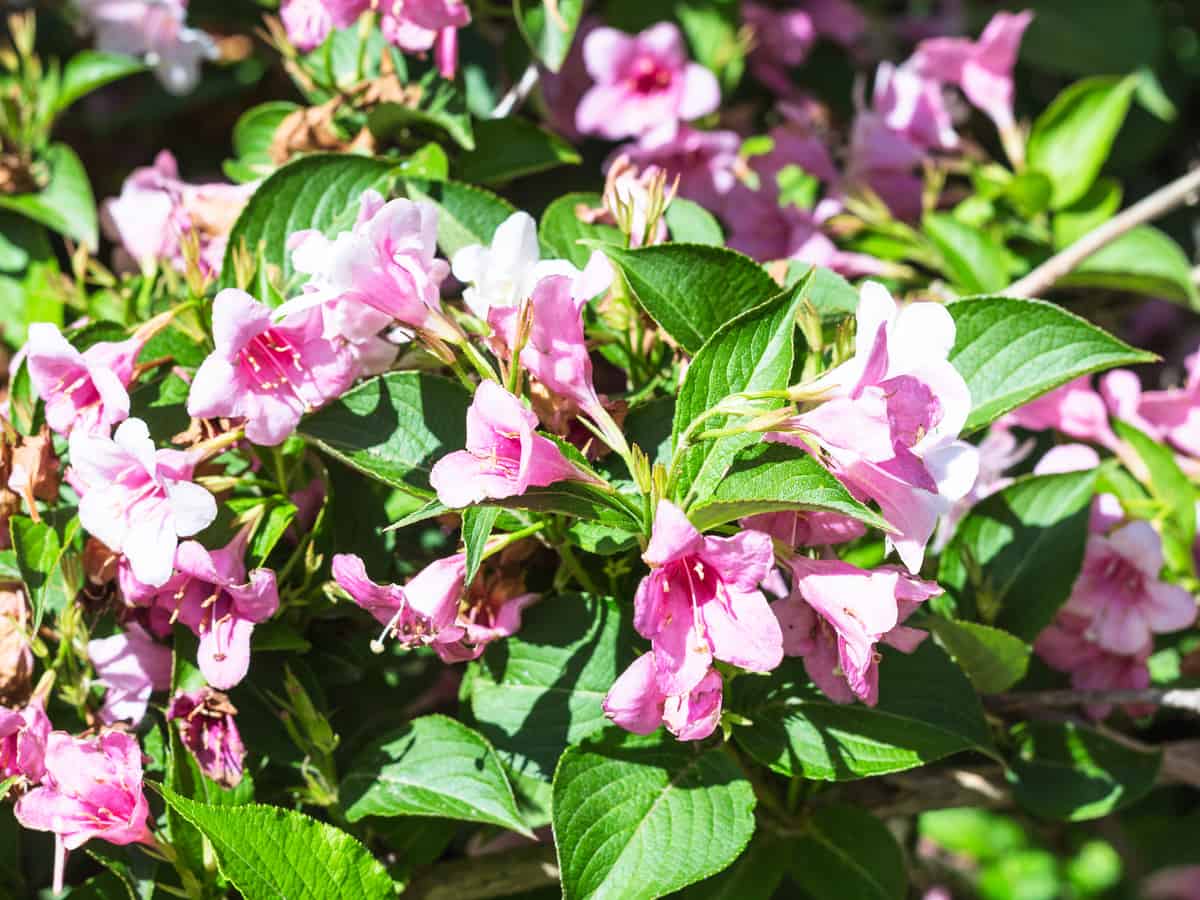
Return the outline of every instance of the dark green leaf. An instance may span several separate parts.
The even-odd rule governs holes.
[[[53,144],[46,150],[45,163],[49,170],[49,181],[43,190],[35,193],[13,194],[0,194],[0,209],[10,209],[46,226],[93,249],[98,247],[98,221],[94,195],[84,167],[75,152],[65,144]]]
[[[52,525],[46,522],[36,522],[24,516],[14,515],[10,519],[11,538],[21,576],[29,597],[33,613],[31,632],[36,635],[47,611],[58,612],[73,602],[78,591],[82,586],[82,571],[79,561],[74,554],[68,556],[66,551],[79,527],[78,518],[69,520],[65,542]]]
[[[61,112],[84,96],[112,82],[146,70],[146,65],[135,57],[92,50],[83,50],[72,57],[64,67],[60,89],[55,104],[55,112]]]
[[[1032,9],[1035,15],[1021,42],[1021,58],[1042,70],[1071,76],[1098,75],[1133,71],[1143,65],[1154,65],[1159,59],[1164,45],[1163,18],[1152,0],[1021,0],[1007,4],[1013,10]],[[1132,23],[1139,23],[1137,28],[1130,27]]]
[[[423,85],[427,89],[418,108],[389,101],[376,105],[368,115],[367,126],[378,140],[409,139],[411,131],[447,136],[466,151],[474,150],[477,145],[464,95],[451,83],[439,78]]]
[[[939,643],[964,671],[980,693],[998,693],[1008,690],[1025,676],[1032,650],[1026,642],[1002,630],[972,622],[951,620],[933,616],[921,623],[935,635]]]
[[[1110,177],[1099,177],[1084,195],[1070,205],[1058,211],[1054,216],[1052,226],[1054,249],[1063,249],[1110,219],[1120,208],[1123,192],[1120,182]]]
[[[513,10],[517,25],[536,58],[552,72],[559,72],[568,54],[582,15],[583,5],[582,0],[559,0],[555,3],[548,0],[513,0]]]
[[[500,513],[500,508],[493,506],[471,507],[462,512],[462,540],[465,550],[465,571],[464,584],[471,584],[481,564],[486,543],[492,532],[493,527]]]
[[[923,229],[945,261],[946,271],[953,283],[966,293],[981,294],[1002,290],[1009,282],[1005,249],[982,230],[964,224],[949,214],[931,213],[924,217]]]
[[[714,876],[691,885],[678,894],[679,900],[773,900],[789,866],[791,848],[788,843],[764,830],[759,830],[748,847],[731,866]]]
[[[1056,283],[1063,286],[1094,287],[1128,291],[1156,297],[1164,297],[1196,308],[1200,306],[1200,295],[1193,281],[1189,259],[1181,247],[1171,238],[1154,227],[1146,225],[1131,230],[1088,257],[1069,274]]]
[[[477,149],[461,154],[457,164],[457,175],[464,182],[487,184],[499,183],[565,165],[577,165],[581,159],[577,151],[562,138],[526,120],[517,118],[483,120],[474,127],[478,143]]]
[[[596,223],[592,224],[582,221],[576,212],[580,209],[599,209],[603,207],[601,194],[589,193],[571,193],[555,199],[544,211],[539,226],[539,240],[545,250],[544,255],[567,259],[578,268],[583,268],[595,250],[584,241],[622,246],[626,243],[624,235],[614,226]]]
[[[908,896],[909,881],[903,852],[885,824],[865,810],[850,806],[831,806],[818,809],[806,821],[805,833],[787,847],[786,852],[791,864],[792,878],[814,900],[901,900]]]

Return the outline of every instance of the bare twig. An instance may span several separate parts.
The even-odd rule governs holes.
[[[1149,704],[1200,714],[1200,689],[1150,688],[1151,689],[1092,691],[1062,690],[1019,692],[986,696],[984,700],[987,706],[994,711],[1003,712],[1036,708],[1052,708],[1094,705]]]
[[[1075,270],[1085,259],[1137,226],[1156,219],[1178,206],[1195,202],[1197,193],[1200,189],[1200,167],[1171,182],[1112,218],[1042,264],[1007,289],[1005,296],[1030,297],[1038,295]]]
[[[491,114],[490,118],[497,119],[504,118],[511,114],[523,103],[539,80],[540,70],[536,64],[530,63],[517,81],[501,99]]]

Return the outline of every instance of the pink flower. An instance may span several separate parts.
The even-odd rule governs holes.
[[[54,325],[40,322],[29,325],[26,361],[33,387],[45,404],[46,421],[52,430],[67,436],[77,429],[106,437],[113,426],[128,417],[130,404],[127,388],[133,379],[136,358],[148,337],[136,336],[119,343],[103,342],[95,344],[82,353],[74,348]]]
[[[947,151],[956,149],[959,143],[949,111],[946,107],[940,86],[937,82],[924,77],[907,65],[898,68],[888,63],[881,63],[877,69],[873,100],[873,108],[890,130],[904,136],[919,148]]]
[[[88,642],[88,655],[99,681],[106,689],[104,704],[100,711],[100,718],[106,725],[123,720],[135,725],[144,717],[151,693],[156,690],[164,690],[170,687],[172,664],[172,654],[169,648],[157,643],[139,626],[130,623],[125,630],[108,638],[92,640]]]
[[[714,213],[720,213],[724,207],[725,199],[737,182],[735,171],[742,139],[736,132],[726,130],[712,131],[699,131],[679,122],[667,122],[643,134],[636,143],[623,144],[615,155],[623,155],[641,170],[656,167],[665,172],[670,183],[678,178],[678,195],[698,203]]]
[[[530,487],[545,486],[561,480],[584,478],[583,474],[569,463],[554,442],[536,433],[537,416],[522,405],[521,401],[492,381],[484,381],[479,387],[467,415],[467,434],[466,449],[448,454],[436,463],[430,475],[430,481],[442,503],[451,508],[462,508],[487,499],[500,499],[523,495]]]
[[[80,9],[85,18],[96,31],[96,47],[101,51],[124,54],[142,58],[154,69],[159,80],[168,91],[175,94],[187,94],[199,82],[201,60],[216,57],[216,47],[206,33],[185,26],[187,0],[81,0]]]
[[[1148,900],[1200,900],[1200,865],[1171,866],[1155,872],[1142,885],[1142,896]]]
[[[584,61],[583,47],[589,34],[602,24],[601,20],[593,14],[586,14],[581,20],[568,54],[557,74],[545,68],[540,69],[539,88],[542,100],[546,108],[548,122],[553,131],[576,143],[584,137],[575,127],[575,114],[581,99],[593,84]]]
[[[1065,608],[1071,614],[1090,621],[1087,636],[1105,650],[1124,655],[1134,654],[1151,640],[1152,634],[1177,631],[1191,626],[1196,620],[1197,611],[1195,599],[1182,587],[1159,581],[1158,576],[1163,566],[1162,540],[1149,522],[1137,521],[1122,527],[1109,536],[1092,535],[1088,540],[1083,568]]]
[[[804,0],[803,7],[811,18],[818,33],[845,47],[850,47],[863,37],[867,29],[867,20],[855,4],[849,0]]]
[[[1077,690],[1096,691],[1129,689],[1140,690],[1150,686],[1151,680],[1147,662],[1153,648],[1149,641],[1129,654],[1117,654],[1104,649],[1088,637],[1089,620],[1061,609],[1056,620],[1039,635],[1034,644],[1035,653],[1050,667],[1070,674],[1071,685]],[[1104,719],[1112,712],[1112,704],[1089,704],[1085,709],[1092,718]],[[1154,711],[1153,705],[1128,704],[1123,708],[1131,716],[1151,715]]]
[[[367,9],[376,9],[380,16],[380,27],[385,39],[401,49],[410,52],[422,52],[430,49],[440,37],[439,33],[468,25],[471,20],[469,9],[461,0],[407,0],[403,3],[375,3],[370,0],[285,0],[280,13],[290,41],[303,52],[308,52],[323,42],[331,29],[350,27]]]
[[[276,310],[276,318],[333,301],[359,310],[361,315],[376,311],[407,326],[434,332],[451,341],[462,338],[440,313],[439,286],[449,272],[447,262],[436,258],[437,209],[429,203],[397,199],[386,203],[379,193],[370,189],[362,195],[358,220],[352,230],[340,233],[332,240],[313,230],[292,233],[288,241],[295,269],[311,276],[304,293]],[[368,320],[368,334],[378,330],[378,318]]]
[[[960,38],[934,38],[921,42],[912,59],[912,65],[925,76],[959,85],[972,104],[986,113],[1002,132],[1013,128],[1013,71],[1023,33],[1033,18],[1031,10],[1018,13],[998,12],[987,25],[978,41]]]
[[[1189,377],[1185,386],[1152,391],[1143,391],[1137,375],[1127,370],[1117,370],[1107,373],[1101,380],[1100,391],[1112,415],[1137,427],[1156,440],[1167,442],[1180,452],[1191,457],[1200,457],[1200,381],[1196,377],[1200,370],[1196,366],[1200,354],[1188,358]]]
[[[742,15],[745,25],[752,30],[754,44],[749,59],[751,70],[757,79],[777,94],[786,96],[794,92],[795,88],[787,70],[804,62],[817,38],[816,28],[809,13],[802,9],[776,9],[756,3],[745,3],[742,8]]]
[[[0,781],[16,776],[22,777],[35,785],[43,779],[45,772],[45,750],[51,727],[40,699],[34,698],[20,712],[0,706]]]
[[[111,439],[74,431],[70,441],[70,457],[76,485],[83,490],[78,512],[82,526],[112,550],[125,554],[137,579],[152,586],[162,585],[170,577],[178,538],[192,536],[207,527],[216,517],[216,501],[208,491],[192,482],[192,464],[187,455],[175,450],[155,450],[146,425],[139,419],[128,419],[119,426]]]
[[[655,25],[637,35],[629,35],[611,28],[600,27],[588,34],[583,43],[584,62],[595,84],[583,97],[576,112],[576,125],[579,131],[612,139],[641,135],[665,122],[695,119],[714,111],[720,102],[720,90],[715,76],[703,66],[688,61],[682,36],[675,25],[663,22]]]
[[[223,690],[237,686],[249,669],[251,640],[255,624],[266,621],[274,615],[279,605],[275,573],[265,567],[246,572],[244,556],[248,532],[243,529],[225,548],[209,551],[193,540],[180,544],[175,557],[175,573],[157,592],[152,602],[157,607],[170,613],[172,621],[179,620],[199,637],[198,665],[208,684]]]
[[[357,372],[354,359],[344,346],[324,339],[322,317],[314,310],[298,312],[273,326],[271,309],[237,288],[219,292],[213,304],[213,331],[215,348],[195,374],[188,397],[188,414],[197,418],[228,417],[245,418],[246,437],[259,445],[278,445],[292,433],[302,416],[340,395],[351,385]]]
[[[998,422],[1005,428],[1016,425],[1031,431],[1053,429],[1078,440],[1089,441],[1114,450],[1120,444],[1109,425],[1107,408],[1103,397],[1091,388],[1089,378],[1083,376],[1039,397],[1009,413]]]
[[[909,577],[899,570],[886,567],[869,572],[837,560],[815,560],[799,557],[792,559],[793,590],[790,596],[771,605],[783,628],[784,650],[788,655],[804,657],[806,670],[816,685],[834,702],[849,703],[856,697],[872,707],[878,702],[878,661],[876,643],[884,642],[908,654],[926,638],[926,633],[900,624],[924,601],[941,593],[938,585]]]
[[[634,628],[652,643],[657,685],[664,695],[687,695],[700,685],[715,658],[754,672],[768,672],[782,660],[782,637],[778,623],[759,587],[774,563],[770,539],[760,532],[746,531],[727,539],[702,536],[688,521],[682,510],[665,500],[658,504],[651,540],[642,557],[652,569],[641,581],[635,599]]]
[[[185,271],[186,263],[183,251],[183,239],[194,234],[199,244],[199,268],[204,275],[216,275],[221,269],[230,230],[256,185],[233,185],[221,183],[190,184],[180,180],[178,166],[172,154],[164,150],[157,155],[152,166],[137,169],[126,179],[119,196],[106,200],[100,213],[106,236],[120,245],[117,257],[118,267],[129,268],[128,259],[142,271],[160,262],[168,263],[180,272]]]
[[[314,49],[324,41],[334,26],[333,16],[325,0],[283,0],[280,9],[280,16],[286,31],[288,39],[299,51],[306,53]]]
[[[178,693],[173,697],[166,714],[167,721],[177,721],[182,742],[194,756],[201,770],[207,777],[226,788],[235,787],[242,779],[245,750],[235,720],[237,711],[226,695],[206,687],[199,690]]]
[[[810,449],[810,441],[819,446],[830,469],[857,495],[875,500],[894,531],[886,538],[910,572],[918,573],[938,519],[971,490],[978,473],[978,449],[957,439],[972,406],[968,387],[947,358],[955,339],[955,323],[943,306],[935,303],[914,303],[900,310],[883,286],[869,282],[862,287],[856,316],[858,325],[855,356],[809,384],[791,389],[798,401],[818,404],[789,421],[782,431],[769,437]]]
[[[588,299],[606,287],[611,277],[611,269],[603,256],[594,256],[583,274],[575,280],[559,275],[543,278],[535,287],[531,300],[532,309],[531,324],[526,342],[520,353],[520,364],[553,393],[572,402],[595,418],[600,418],[602,405],[593,384],[593,372],[582,321],[582,310]],[[489,320],[504,350],[510,352],[517,340],[520,311],[516,306],[491,309]]]
[[[840,514],[826,511],[798,512],[784,511],[754,515],[740,521],[742,527],[762,532],[792,548],[832,545],[844,543],[857,539],[866,533],[866,527],[862,522]]]
[[[57,730],[48,736],[45,760],[45,778],[42,785],[17,800],[14,813],[21,826],[34,830],[54,832],[56,836],[55,890],[60,891],[66,851],[76,849],[95,837],[117,845],[154,842],[147,825],[148,807],[143,788],[142,754],[136,739],[125,732],[107,731],[90,738],[76,738]]]
[[[680,740],[700,740],[710,736],[721,719],[723,684],[720,673],[710,668],[695,687],[681,695],[665,695],[659,687],[654,653],[646,653],[633,662],[612,685],[602,704],[605,715],[618,726],[637,734],[650,734],[663,725]]]
[[[935,549],[940,552],[951,537],[958,523],[977,503],[1011,484],[1013,479],[1004,473],[1028,457],[1033,448],[1033,441],[1018,442],[1016,437],[1009,431],[1001,427],[993,427],[978,445],[978,475],[972,488],[944,514],[939,523]]]

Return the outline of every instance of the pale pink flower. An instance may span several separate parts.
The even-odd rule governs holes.
[[[679,695],[665,695],[659,687],[654,653],[646,653],[633,662],[615,681],[603,700],[602,707],[606,716],[617,725],[635,734],[650,734],[663,725],[680,740],[701,740],[712,734],[720,720],[722,708],[723,683],[719,672],[710,668],[695,687]]]
[[[594,386],[592,365],[583,328],[582,309],[590,297],[606,288],[611,277],[611,268],[602,256],[594,256],[583,274],[574,280],[560,275],[545,278],[537,283],[531,298],[531,322],[526,342],[520,352],[519,363],[554,394],[561,398],[568,399],[595,418],[601,417],[602,405]],[[488,318],[505,355],[509,355],[517,339],[521,311],[515,307],[494,307]]]
[[[35,784],[41,781],[45,772],[45,750],[51,727],[41,700],[34,697],[21,711],[0,707],[0,781],[16,776]]]
[[[803,0],[803,7],[811,18],[817,33],[845,47],[850,47],[860,40],[867,31],[868,21],[852,0]]]
[[[235,719],[237,711],[224,694],[205,687],[195,691],[178,693],[172,699],[166,714],[167,721],[177,721],[183,744],[193,755],[202,772],[210,779],[226,788],[235,787],[242,779],[245,750]]]
[[[1200,458],[1200,382],[1196,377],[1196,355],[1188,359],[1189,377],[1185,386],[1143,392],[1138,376],[1127,370],[1117,370],[1107,373],[1100,381],[1100,392],[1113,416],[1135,426],[1154,439],[1168,443],[1179,452],[1193,458]]]
[[[380,17],[380,28],[386,40],[407,52],[423,52],[429,50],[439,38],[445,39],[444,33],[469,24],[471,20],[469,8],[460,0],[412,0],[378,3],[371,0],[284,0],[281,16],[291,42],[305,53],[322,43],[332,28],[348,28],[367,10],[376,10]]]
[[[750,70],[757,79],[778,95],[786,96],[796,91],[787,70],[804,62],[817,38],[817,30],[809,13],[803,9],[777,9],[757,3],[745,3],[742,7],[743,22],[752,32],[754,43],[749,58]]]
[[[158,643],[138,625],[128,624],[124,631],[107,638],[90,640],[86,651],[99,682],[106,688],[104,703],[99,714],[105,725],[126,720],[135,725],[144,717],[151,694],[156,690],[164,690],[170,687],[172,664],[172,654],[170,649]]]
[[[851,133],[847,171],[847,181],[864,186],[880,198],[896,218],[911,222],[920,219],[923,209],[923,178],[916,173],[921,166],[926,153],[905,135],[890,128],[879,113],[872,110],[860,110],[855,117]]]
[[[905,137],[918,147],[929,150],[950,151],[958,147],[959,142],[950,113],[945,104],[940,85],[935,81],[925,77],[908,65],[896,67],[889,63],[881,63],[877,69],[873,98],[873,108],[889,129]]]
[[[331,240],[315,230],[295,232],[287,239],[295,269],[311,276],[304,293],[281,306],[276,312],[277,319],[307,308],[333,302],[355,306],[364,314],[374,310],[410,327],[434,332],[451,341],[462,338],[441,315],[439,287],[449,272],[449,265],[436,257],[437,209],[430,203],[398,199],[387,202],[377,191],[369,190],[362,195],[357,222],[352,230],[339,233]],[[368,333],[375,333],[379,320],[373,317],[364,324]]]
[[[283,0],[280,9],[280,17],[286,31],[288,39],[297,49],[304,53],[310,52],[322,43],[334,27],[334,17],[325,0]]]
[[[726,539],[700,535],[680,509],[668,501],[659,501],[651,539],[642,557],[652,570],[641,581],[635,599],[634,625],[638,632],[652,643],[658,686],[664,695],[687,695],[696,688],[709,671],[714,658],[751,671],[766,672],[775,668],[782,659],[782,638],[779,625],[759,587],[774,564],[771,540],[762,532],[746,531]]]
[[[45,758],[45,775],[42,785],[19,798],[13,811],[21,826],[33,830],[53,832],[56,836],[55,892],[61,891],[66,852],[80,847],[91,839],[98,838],[116,845],[154,842],[147,824],[149,810],[143,787],[142,755],[136,739],[125,732],[107,731],[91,738],[77,738],[56,730],[48,736]]]
[[[961,38],[934,38],[923,41],[916,49],[911,64],[924,75],[941,81],[958,85],[971,103],[988,115],[1002,132],[1013,128],[1013,71],[1022,37],[1033,16],[1032,10],[1018,13],[1000,12],[994,15],[977,41]]]
[[[522,495],[531,487],[545,486],[558,481],[585,477],[563,455],[561,450],[550,440],[535,433],[538,422],[535,414],[523,406],[520,400],[492,381],[485,381],[479,386],[467,415],[466,449],[448,454],[437,462],[430,473],[430,482],[438,494],[439,500],[448,507],[458,509],[489,499],[500,499]]]
[[[1085,691],[1140,690],[1150,687],[1151,681],[1147,661],[1154,646],[1149,640],[1130,654],[1114,653],[1101,647],[1088,636],[1090,620],[1061,609],[1054,622],[1040,633],[1034,644],[1035,653],[1050,667],[1069,674],[1072,688]],[[1089,704],[1084,708],[1093,719],[1104,719],[1112,712],[1112,704]],[[1131,716],[1151,715],[1155,708],[1145,704],[1126,704],[1123,709]]]
[[[920,604],[942,592],[936,584],[911,578],[898,569],[886,567],[868,571],[837,560],[813,560],[799,556],[791,561],[794,588],[788,597],[771,605],[783,629],[785,654],[804,657],[806,670],[813,682],[834,702],[849,703],[856,698],[873,707],[878,701],[879,658],[875,646],[882,642],[910,654],[928,634],[902,624]]]
[[[170,577],[178,538],[192,536],[207,527],[216,517],[216,502],[211,493],[191,481],[193,464],[186,453],[172,450],[155,450],[146,424],[139,419],[128,419],[119,426],[111,439],[74,431],[69,442],[74,485],[82,492],[78,515],[84,528],[114,552],[124,553],[136,578],[147,585],[160,586]]]
[[[1082,376],[1015,409],[999,421],[1005,428],[1014,425],[1033,431],[1053,429],[1077,440],[1089,441],[1114,450],[1119,443],[1109,424],[1108,410],[1103,397],[1092,388],[1088,376]]]
[[[666,122],[643,134],[636,142],[622,145],[609,160],[606,167],[617,157],[624,156],[637,167],[644,170],[655,167],[665,172],[669,183],[678,182],[678,195],[702,205],[711,212],[721,215],[726,198],[737,182],[736,170],[742,139],[736,132],[725,130],[701,131],[679,122]]]
[[[269,446],[281,443],[294,431],[302,416],[342,394],[356,378],[356,362],[345,346],[324,339],[322,317],[317,310],[304,310],[289,316],[278,324],[272,324],[272,309],[239,289],[225,289],[218,294],[213,305],[213,330],[215,349],[200,366],[191,385],[188,400],[188,414],[196,418],[231,417],[245,419],[245,436],[255,443]]]
[[[1021,462],[1033,451],[1033,441],[1019,442],[1011,432],[1001,427],[993,427],[978,445],[978,474],[972,488],[944,514],[939,523],[934,549],[939,552],[944,548],[961,520],[978,502],[1008,486],[1014,480],[1006,472]]]
[[[1033,471],[1035,475],[1058,474],[1091,470],[1100,465],[1101,459],[1096,450],[1087,444],[1070,443],[1053,446],[1035,465]]]
[[[1157,580],[1164,563],[1161,538],[1148,522],[1136,521],[1122,527],[1108,536],[1095,535],[1089,536],[1083,567],[1065,607],[1066,612],[1089,621],[1087,636],[1104,649],[1119,654],[1132,655],[1151,640],[1153,634],[1177,631],[1191,626],[1196,621],[1196,602],[1190,593],[1182,587]]]
[[[194,540],[180,544],[175,557],[175,573],[156,593],[152,601],[156,607],[169,613],[171,622],[180,621],[199,637],[198,667],[210,685],[223,690],[237,686],[248,672],[251,653],[251,640],[255,625],[271,618],[278,609],[279,603],[275,573],[269,569],[257,568],[247,573],[244,557],[248,532],[243,529],[226,547],[210,551]]]
[[[40,322],[29,325],[25,361],[34,389],[45,404],[46,421],[52,430],[67,436],[77,429],[106,437],[115,425],[128,417],[130,404],[127,388],[133,379],[136,359],[146,340],[144,336],[134,336],[120,343],[100,342],[81,352],[76,350],[53,324]]]
[[[674,24],[663,22],[655,25],[635,36],[605,27],[597,28],[586,36],[583,45],[584,62],[595,84],[583,97],[576,112],[576,125],[579,131],[612,139],[639,136],[667,121],[692,120],[714,111],[720,102],[720,89],[715,76],[705,67],[689,61],[681,33]]]
[[[201,61],[216,58],[216,46],[207,33],[185,26],[187,0],[80,0],[80,11],[96,33],[96,47],[102,51],[140,57],[154,69],[159,80],[168,91],[175,94],[187,94],[199,82]]]
[[[860,521],[837,513],[826,511],[783,511],[755,515],[741,520],[742,527],[763,532],[792,548],[834,545],[850,542],[866,534],[866,526]]]
[[[811,383],[791,389],[798,401],[818,404],[787,422],[780,432],[768,437],[809,449],[813,441],[823,450],[820,457],[855,494],[875,500],[894,531],[885,538],[911,572],[918,572],[938,519],[971,490],[978,473],[978,449],[957,439],[972,406],[967,385],[947,359],[955,340],[955,323],[944,307],[935,303],[914,303],[900,310],[883,286],[869,282],[862,287],[857,314],[856,355]]]

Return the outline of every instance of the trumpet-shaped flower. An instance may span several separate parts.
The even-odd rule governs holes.
[[[654,653],[646,653],[633,662],[615,681],[605,697],[602,705],[605,715],[618,726],[637,734],[650,734],[663,725],[680,740],[700,740],[710,736],[719,722],[722,710],[723,684],[720,673],[710,668],[695,687],[680,695],[667,695],[660,689]]]
[[[1153,634],[1177,631],[1191,626],[1197,617],[1196,600],[1182,587],[1158,580],[1164,561],[1161,538],[1148,522],[1136,521],[1120,528],[1107,537],[1095,534],[1089,537],[1082,570],[1064,610],[1089,621],[1088,636],[1104,649],[1122,655],[1134,654],[1151,640]]]
[[[206,776],[227,789],[236,786],[242,779],[245,750],[235,719],[237,711],[225,694],[206,687],[195,691],[178,693],[173,697],[166,714],[167,721],[177,721],[183,743],[193,755]]]
[[[742,520],[740,524],[744,527],[762,532],[792,548],[842,544],[856,539],[866,534],[866,526],[860,521],[837,513],[825,511],[799,512],[784,511],[754,515]]]
[[[277,318],[332,301],[377,311],[410,327],[435,332],[451,341],[459,336],[440,314],[439,286],[449,272],[447,262],[436,258],[437,209],[430,203],[398,199],[387,202],[377,191],[369,190],[362,195],[357,222],[351,230],[339,233],[331,240],[313,229],[294,233],[287,240],[296,270],[311,275],[304,293],[282,305],[276,312]]]
[[[111,439],[74,431],[70,441],[70,457],[75,483],[82,494],[79,509],[80,522],[86,530],[115,552],[124,553],[137,580],[154,587],[164,584],[170,576],[179,538],[197,534],[216,518],[216,502],[211,493],[192,482],[192,463],[185,452],[155,449],[146,424],[139,419],[128,419],[119,426]]]
[[[1076,615],[1063,608],[1052,624],[1042,631],[1034,643],[1034,651],[1051,668],[1069,674],[1072,687],[1080,691],[1142,690],[1150,686],[1151,678],[1147,662],[1154,646],[1149,640],[1126,655],[1115,653],[1102,647],[1089,636],[1092,630],[1089,618]],[[1112,712],[1112,704],[1089,704],[1085,709],[1092,718],[1104,719]],[[1155,707],[1142,704],[1127,704],[1123,707],[1127,713],[1135,716],[1152,714]]]
[[[198,666],[209,684],[223,690],[237,686],[249,669],[251,637],[255,626],[274,615],[279,604],[275,572],[261,567],[247,573],[244,557],[248,532],[242,530],[226,547],[210,551],[194,540],[180,544],[175,557],[175,573],[155,594],[150,603],[191,629],[199,637]]]
[[[104,704],[100,711],[100,719],[108,725],[123,720],[137,725],[144,717],[152,691],[170,688],[172,664],[172,654],[169,648],[158,643],[138,625],[129,624],[124,631],[107,638],[91,640],[88,644],[88,655],[99,681],[106,689]]]
[[[912,578],[892,567],[868,571],[837,560],[813,560],[801,557],[792,559],[793,593],[771,605],[783,628],[785,653],[804,657],[806,670],[819,689],[837,703],[848,703],[857,698],[872,706],[878,702],[879,659],[875,647],[882,642],[911,653],[928,635],[901,624],[922,602],[942,592],[938,585]]]
[[[13,777],[21,777],[34,784],[40,782],[44,776],[46,743],[51,731],[51,725],[45,713],[41,700],[34,698],[21,711],[0,707],[0,781]]]
[[[67,436],[77,428],[92,434],[107,436],[115,425],[128,417],[130,404],[127,388],[133,378],[136,358],[145,342],[145,337],[136,336],[119,343],[103,342],[95,344],[82,352],[76,350],[52,323],[34,323],[29,327],[26,360],[32,385],[45,404],[46,421],[52,430]]]
[[[761,532],[747,531],[726,539],[701,535],[677,506],[662,500],[656,512],[651,540],[643,556],[652,571],[641,580],[635,599],[634,628],[652,643],[658,687],[664,695],[684,696],[699,686],[715,658],[751,671],[766,672],[778,666],[783,654],[780,626],[759,587],[774,563],[771,539]]]
[[[272,324],[272,310],[243,291],[228,288],[220,292],[213,303],[214,350],[197,371],[188,396],[188,414],[198,418],[225,416],[245,419],[245,433],[250,440],[261,445],[278,445],[292,433],[302,416],[341,394],[354,381],[357,365],[346,345],[324,339],[322,318],[318,310],[300,311],[278,324]]]
[[[185,94],[191,91],[199,81],[201,61],[216,57],[216,46],[206,32],[185,26],[187,0],[82,0],[80,7],[83,16],[95,30],[97,48],[102,51],[140,57],[153,68],[160,82],[172,94]]]
[[[595,84],[584,96],[576,111],[576,126],[582,132],[613,139],[639,136],[665,122],[696,119],[715,110],[720,102],[720,88],[713,73],[701,65],[689,61],[681,33],[673,23],[655,24],[636,36],[605,27],[598,28],[587,35],[583,45],[584,62]]]
[[[361,14],[369,10],[376,10],[380,17],[380,28],[386,40],[403,50],[410,52],[422,52],[430,49],[439,38],[445,39],[444,33],[469,24],[471,20],[469,8],[460,0],[383,0],[284,0],[281,9],[281,17],[290,41],[303,52],[310,51],[323,42],[332,28],[346,28],[353,24]]]
[[[467,415],[467,434],[466,449],[448,454],[436,463],[430,475],[430,481],[442,503],[451,508],[462,508],[486,499],[499,499],[521,495],[531,487],[548,485],[560,480],[581,479],[586,477],[568,461],[552,441],[536,433],[537,417],[514,396],[492,381],[485,381],[479,386]]]
[[[910,571],[917,572],[938,519],[971,489],[978,473],[978,450],[957,439],[970,410],[971,400],[967,384],[946,358],[955,340],[955,323],[944,307],[934,303],[917,303],[900,310],[882,285],[864,284],[857,313],[856,355],[811,383],[794,388],[796,399],[819,404],[790,421],[778,439],[808,448],[814,441],[833,472],[860,496],[876,500],[894,532],[886,537]]]

